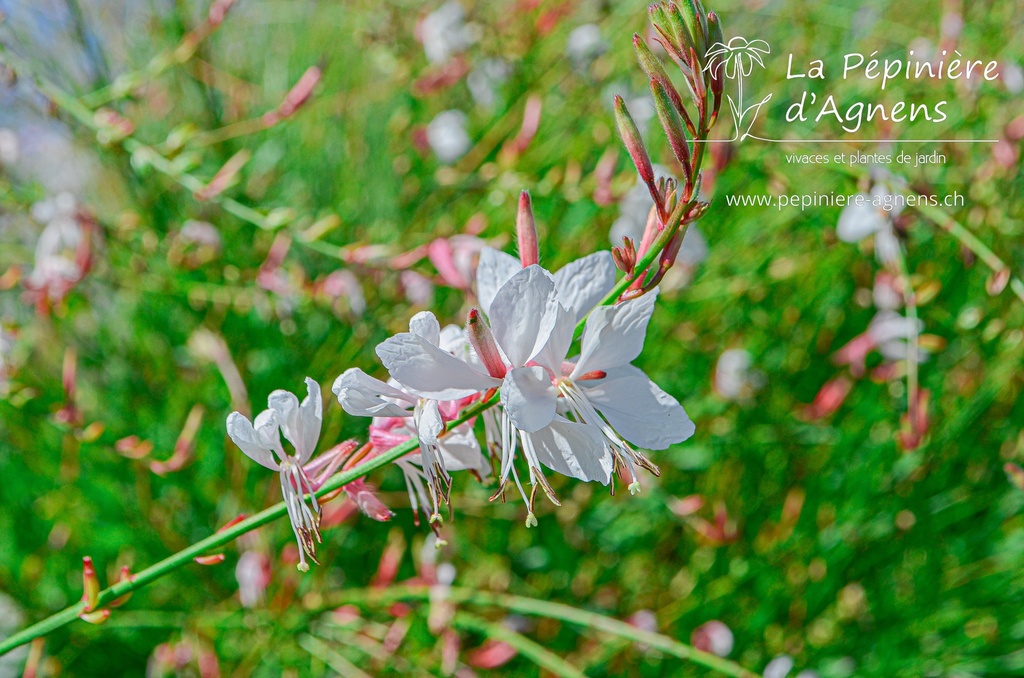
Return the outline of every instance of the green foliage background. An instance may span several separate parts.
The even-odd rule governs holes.
[[[558,601],[622,618],[651,609],[660,631],[688,643],[692,629],[713,618],[726,622],[737,637],[732,658],[754,672],[782,652],[823,676],[998,676],[1024,673],[1024,494],[1007,482],[1002,465],[1024,460],[1022,373],[1024,305],[1009,293],[986,295],[986,269],[965,262],[959,243],[924,219],[910,222],[906,250],[915,281],[941,289],[920,311],[928,332],[944,338],[946,347],[921,367],[922,384],[934,394],[929,440],[916,452],[902,453],[894,440],[906,401],[901,385],[862,380],[832,418],[809,423],[797,416],[825,381],[841,373],[829,356],[866,327],[874,311],[864,300],[877,267],[870,249],[836,241],[837,208],[797,210],[727,207],[724,194],[856,192],[858,178],[842,171],[785,164],[782,147],[749,141],[734,146],[713,187],[713,206],[700,224],[711,250],[690,287],[662,296],[639,365],[682,402],[698,427],[693,439],[654,457],[664,473],[635,497],[553,477],[563,507],[541,503],[539,529],[526,530],[522,503],[487,503],[493,489],[458,476],[442,559],[456,566],[456,584]],[[277,479],[244,458],[226,439],[222,423],[232,406],[218,371],[187,348],[190,335],[205,327],[225,337],[257,411],[273,388],[299,389],[306,374],[325,386],[352,365],[382,375],[371,349],[418,311],[401,294],[397,274],[359,269],[370,310],[360,319],[302,294],[288,301],[257,288],[255,278],[275,236],[232,217],[151,171],[134,171],[128,155],[63,117],[51,121],[25,78],[5,96],[0,126],[22,114],[63,131],[92,162],[82,198],[97,214],[105,236],[97,268],[53,316],[36,316],[17,287],[0,293],[0,322],[18,331],[11,391],[0,403],[0,588],[19,602],[29,622],[62,608],[81,595],[80,556],[92,555],[105,582],[125,563],[138,569],[206,535],[230,519],[277,501]],[[607,149],[619,151],[613,190],[623,194],[635,176],[614,134],[610,94],[645,88],[629,39],[647,26],[643,3],[462,3],[482,32],[466,59],[504,58],[514,66],[491,111],[474,105],[464,82],[418,97],[412,84],[430,71],[413,31],[428,8],[412,2],[241,2],[188,63],[158,76],[142,94],[114,104],[144,142],[159,145],[181,123],[209,130],[271,110],[308,66],[323,62],[325,75],[312,100],[293,118],[269,130],[196,150],[194,175],[209,178],[237,150],[253,155],[230,195],[263,211],[286,206],[311,219],[336,212],[343,224],[323,238],[332,244],[383,243],[403,251],[459,231],[474,216],[487,221],[483,236],[508,244],[519,190],[531,190],[542,237],[542,262],[552,267],[604,247],[618,208],[594,202],[594,171]],[[326,532],[321,566],[305,576],[276,563],[266,605],[246,611],[238,603],[234,546],[222,566],[189,566],[140,592],[104,626],[73,625],[47,639],[45,670],[68,675],[139,675],[156,645],[185,638],[216,651],[223,673],[237,675],[322,675],[326,664],[298,643],[311,634],[371,674],[441,671],[438,644],[420,607],[394,660],[374,660],[319,615],[330,592],[368,585],[389,539],[407,542],[398,579],[414,576],[427,529],[414,526],[399,472],[393,468],[372,476],[397,514],[389,526],[357,516]],[[729,3],[714,4],[729,35],[765,38],[774,51],[751,85],[785,102],[806,85],[785,80],[785,56],[832,59],[850,50],[898,55],[915,36],[938,37],[942,13],[964,13],[961,53],[1020,64],[1024,26],[1017,3]],[[73,95],[83,94],[173,48],[205,12],[205,4],[182,1],[138,6],[87,2],[69,15],[60,4],[3,3],[2,41]],[[1020,163],[1000,167],[986,145],[947,145],[947,163],[904,172],[913,184],[967,195],[967,206],[950,212],[1020,272],[1024,266]],[[703,675],[706,671],[634,645],[542,619],[530,619],[525,633],[593,675]],[[892,97],[950,99],[948,130],[960,138],[999,138],[1020,109],[1020,97],[996,81],[973,90],[944,83],[899,83]],[[46,191],[15,167],[0,175],[0,271],[30,262],[37,232],[26,212]],[[206,410],[190,465],[163,478],[114,452],[114,441],[133,434],[155,442],[154,456],[166,459],[193,405]],[[416,130],[450,107],[467,111],[473,150],[447,169],[413,144]],[[711,391],[715,360],[733,346],[749,350],[767,385],[748,403],[729,403]],[[194,271],[168,260],[172,235],[191,217],[213,222],[223,237],[223,254]],[[53,419],[63,402],[60,367],[67,347],[78,353],[78,401],[86,423],[102,422],[103,433],[89,443]],[[711,544],[671,510],[675,498],[700,493],[705,520],[720,503],[739,529],[735,543]],[[565,57],[566,35],[585,21],[598,23],[610,48],[585,69]],[[500,152],[517,133],[529,95],[540,95],[544,113],[537,137],[517,159]],[[294,243],[283,269],[311,280],[343,265],[337,259]],[[332,400],[326,408],[322,447],[366,432]],[[460,322],[468,308],[462,295],[438,287],[434,311],[443,321]],[[878,96],[868,85],[832,79],[814,86],[847,98]],[[257,542],[277,555],[292,539],[286,523],[261,529]],[[535,676],[537,668],[519,656],[495,673]],[[798,515],[782,518],[786,498],[805,497]],[[651,133],[652,155],[667,162],[665,143]],[[389,624],[388,609],[370,609],[364,618]],[[772,109],[769,132],[784,132],[780,109]],[[931,133],[926,125],[906,128],[906,135]]]

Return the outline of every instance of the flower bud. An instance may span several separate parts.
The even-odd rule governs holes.
[[[207,185],[193,193],[197,201],[205,201],[210,200],[221,194],[235,182],[241,169],[250,159],[251,153],[244,148],[228,159]]]
[[[539,263],[539,250],[538,239],[531,201],[528,191],[523,190],[520,194],[516,224],[519,253],[523,268]]]
[[[632,276],[636,264],[637,256],[635,245],[630,237],[623,237],[623,247],[612,247],[612,256],[617,268],[627,274],[627,276]]]
[[[995,296],[1001,293],[1006,287],[1010,281],[1011,273],[1010,268],[1003,268],[991,274],[986,283],[986,290],[990,296]]]
[[[202,565],[209,566],[220,564],[225,561],[225,556],[222,552],[217,554],[215,554],[204,556],[198,556],[194,558],[195,562]]]
[[[654,99],[658,118],[665,132],[675,156],[682,166],[685,173],[689,178],[691,171],[690,153],[682,121],[670,96],[664,85],[655,78],[651,78],[650,86]]]
[[[470,310],[467,322],[467,335],[471,344],[487,370],[490,376],[500,379],[504,378],[507,369],[501,358],[498,347],[488,326],[475,308]]]
[[[129,567],[127,565],[122,566],[119,578],[117,583],[124,583],[133,581],[134,577],[131,573]],[[130,591],[110,602],[109,607],[114,608],[121,606],[131,598],[133,592]]]
[[[98,599],[101,588],[91,557],[87,556],[83,558],[83,600],[86,604],[84,608],[84,612],[92,612],[98,604]]]
[[[110,609],[105,608],[92,612],[83,612],[78,615],[82,620],[92,624],[101,624],[107,621],[111,613]]]
[[[658,81],[666,91],[676,111],[682,118],[691,134],[695,134],[695,128],[684,106],[678,91],[673,84],[671,79],[661,62],[652,52],[644,39],[639,34],[634,34],[633,44],[641,67],[649,78]]]
[[[633,120],[629,114],[624,101],[621,96],[616,95],[614,105],[617,128],[621,137],[642,180],[649,185],[653,185],[655,181],[654,171],[649,157],[643,145],[642,138]]]

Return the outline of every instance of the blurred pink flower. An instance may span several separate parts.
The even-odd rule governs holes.
[[[734,636],[730,628],[722,622],[717,620],[711,620],[694,629],[691,635],[691,644],[698,649],[723,657],[729,656],[734,646]]]

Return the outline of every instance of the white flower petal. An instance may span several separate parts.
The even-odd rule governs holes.
[[[316,448],[322,425],[322,394],[319,384],[313,379],[306,377],[305,382],[307,389],[307,397],[303,399],[297,414],[298,431],[296,433],[299,442],[296,446],[296,450],[300,463],[305,463],[312,455]]]
[[[227,418],[226,425],[228,434],[231,439],[250,459],[267,468],[276,471],[281,469],[276,461],[270,448],[266,446],[265,442],[247,418],[238,412],[233,412]]]
[[[444,423],[439,411],[438,401],[434,400],[426,400],[418,413],[417,424],[417,435],[422,444],[429,445],[436,445],[438,442],[438,437],[445,427]]]
[[[608,485],[614,463],[610,452],[599,429],[595,427],[577,423],[556,416],[551,424],[534,433],[523,434],[531,441],[538,459],[542,464],[561,474],[585,481],[597,481]]]
[[[415,398],[400,390],[368,375],[359,368],[350,368],[337,378],[331,388],[346,412],[354,416],[385,417],[403,417],[412,415],[409,405],[415,405]],[[389,398],[400,401],[394,403]]]
[[[570,309],[558,302],[555,323],[547,342],[532,360],[546,368],[552,376],[560,376],[562,364],[566,357],[572,342],[577,321],[575,313]]]
[[[661,450],[687,439],[694,434],[695,426],[676,399],[657,386],[639,369],[633,368],[623,376],[614,376],[591,382],[587,381],[579,383],[587,398],[615,430],[627,441],[637,446],[654,450]]]
[[[557,396],[557,392],[544,368],[537,366],[512,369],[506,376],[501,389],[501,402],[512,423],[518,430],[532,433],[549,424],[554,416]]]
[[[532,265],[518,272],[498,290],[493,301],[489,317],[494,338],[513,367],[522,367],[545,346],[556,321],[557,307],[553,280],[550,274],[538,265]]]
[[[572,374],[573,379],[595,370],[606,370],[630,363],[638,357],[642,350],[648,323],[653,312],[658,290],[656,289],[637,298],[612,306],[597,307],[588,317],[581,343],[581,355]]]
[[[281,458],[285,457],[281,442],[278,422],[274,412],[268,409],[257,415],[253,422],[254,428],[262,446],[274,451],[278,453]]]
[[[614,286],[616,279],[616,268],[611,253],[607,251],[600,251],[569,263],[553,275],[555,284],[558,300],[575,312],[574,322],[579,322],[603,299]]]
[[[837,236],[845,242],[856,242],[882,229],[887,224],[887,220],[883,213],[876,207],[872,205],[872,196],[863,192],[860,196],[863,203],[849,202],[842,212],[837,225]]]
[[[481,451],[478,439],[471,427],[463,425],[458,427],[439,441],[439,445],[444,459],[445,466],[448,471],[475,470],[483,477],[490,472],[490,466]]]
[[[439,345],[441,333],[441,329],[439,323],[434,314],[428,311],[424,311],[416,314],[411,318],[409,324],[410,332],[424,338],[435,346]]]
[[[376,347],[377,354],[394,379],[413,392],[423,397],[445,400],[456,400],[499,385],[500,381],[484,374],[423,338],[411,333],[403,333],[387,339]]]
[[[297,396],[285,390],[279,389],[272,392],[268,397],[268,405],[285,438],[296,448],[301,444],[300,438],[297,434],[299,429],[298,416],[299,402]]]
[[[485,247],[481,251],[476,274],[477,286],[477,295],[481,310],[489,317],[491,305],[499,289],[514,275],[522,268],[521,264],[518,259],[493,248]]]

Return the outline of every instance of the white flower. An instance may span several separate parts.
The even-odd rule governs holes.
[[[13,351],[14,343],[14,335],[0,327],[0,397],[4,397],[8,394],[9,385],[8,381],[11,370],[11,355]]]
[[[837,236],[845,242],[854,243],[874,234],[876,256],[881,263],[891,264],[896,262],[900,254],[900,244],[893,226],[893,218],[901,212],[905,204],[900,188],[904,185],[902,180],[887,173],[876,172],[873,185],[870,193],[859,193],[856,198],[848,203],[841,213],[837,226]]]
[[[539,471],[542,466],[588,480],[596,477],[607,483],[611,467],[610,457],[604,468],[580,468],[574,450],[580,447],[602,447],[601,436],[585,426],[556,416],[554,400],[531,407],[530,394],[522,391],[519,385],[531,382],[528,375],[544,371],[538,365],[527,366],[547,344],[558,314],[575,317],[574,313],[558,304],[555,295],[556,283],[550,273],[536,265],[521,269],[516,262],[516,272],[489,300],[493,328],[487,328],[482,319],[476,321],[486,331],[488,354],[483,356],[467,350],[459,357],[438,347],[435,338],[417,330],[390,338],[377,347],[378,355],[393,377],[411,392],[426,398],[457,400],[500,386],[503,406],[500,419],[486,412],[484,417],[490,445],[501,452],[501,480],[502,489],[511,475],[531,508],[528,524],[534,523],[532,511],[534,491],[528,499],[512,462],[520,440],[530,471],[530,480],[535,489],[538,482],[553,500],[555,496]],[[567,293],[578,292],[579,303],[593,305],[607,290],[591,290],[586,274],[575,274],[567,267],[566,279],[576,280],[581,285],[567,285]],[[481,258],[480,284],[493,279],[486,271],[502,277],[508,261],[485,251]],[[422,327],[437,325],[432,315],[425,312],[413,319]],[[603,257],[587,258],[596,270],[603,267]],[[523,406],[508,408],[509,401]]]
[[[450,57],[462,52],[475,41],[477,32],[473,26],[465,23],[465,12],[460,3],[455,0],[450,0],[424,18],[419,27],[419,36],[422,42],[427,59],[433,64],[444,64]]]
[[[77,217],[78,205],[70,193],[62,193],[54,198],[38,202],[32,206],[31,214],[37,222],[46,224],[36,244],[34,267],[25,280],[25,286],[34,297],[58,302],[84,277],[88,264],[88,238]]]
[[[0,128],[0,166],[12,167],[17,161],[20,153],[20,146],[17,133],[10,129],[6,128]]]
[[[466,83],[471,95],[478,106],[488,109],[492,109],[496,103],[497,97],[496,89],[506,81],[511,71],[511,67],[506,61],[494,58],[486,59],[472,70],[466,77]]]
[[[583,68],[587,66],[595,59],[607,51],[608,46],[601,34],[600,28],[596,24],[588,23],[577,27],[568,36],[566,47],[566,54],[577,68]]]
[[[451,481],[449,471],[472,470],[485,475],[488,467],[470,426],[463,424],[444,437],[440,437],[445,428],[445,420],[457,414],[459,403],[419,397],[404,390],[399,382],[386,383],[370,376],[358,368],[351,368],[337,378],[331,387],[343,408],[351,415],[375,417],[370,429],[371,443],[383,452],[413,437],[418,438],[420,453],[404,457],[396,462],[404,472],[414,514],[422,501],[424,512],[431,505],[430,523],[440,520],[439,503],[448,501]],[[410,328],[431,340],[436,338],[438,349],[449,351],[456,350],[464,343],[468,345],[457,326],[434,331],[435,318],[428,312],[413,317]],[[430,490],[429,497],[423,488],[424,480]]]
[[[308,396],[300,403],[295,394],[277,389],[268,396],[268,409],[259,414],[253,422],[238,412],[232,412],[227,419],[227,432],[236,445],[250,458],[266,468],[279,472],[282,491],[290,520],[300,548],[298,570],[308,571],[305,555],[315,562],[315,542],[321,542],[319,527],[321,513],[312,485],[303,468],[313,454],[319,438],[322,422],[322,406],[320,386],[308,376],[305,380]],[[281,442],[281,434],[294,447],[294,454],[290,455],[285,452]],[[308,495],[309,506],[304,499],[304,495]]]
[[[753,359],[749,352],[743,349],[726,349],[720,356],[716,364],[714,376],[714,389],[723,398],[733,401],[747,401],[764,385],[765,377],[761,372],[753,369]]]
[[[571,262],[554,274],[553,279],[557,300],[574,312],[574,322],[578,322],[590,312],[616,284],[616,268],[610,252],[601,251]],[[486,247],[481,250],[477,273],[477,295],[481,310],[490,318],[492,304],[499,290],[523,268],[517,258],[490,247]]]
[[[502,389],[502,403],[512,421],[559,406],[574,420],[603,435],[604,441],[600,448],[577,447],[573,452],[570,464],[576,472],[568,474],[590,480],[609,481],[612,458],[631,475],[630,492],[639,491],[634,463],[658,475],[658,468],[630,444],[659,451],[689,438],[696,429],[679,403],[650,380],[644,372],[631,364],[641,353],[657,294],[655,290],[640,297],[612,306],[601,306],[593,310],[587,319],[581,342],[581,355],[573,361],[565,361],[575,328],[572,312],[561,306],[548,342],[534,357],[535,366],[519,372],[511,385]],[[605,472],[598,476],[597,468]]]
[[[897,361],[906,359],[908,355],[907,341],[917,338],[924,328],[924,323],[919,319],[914,320],[892,310],[879,310],[872,319],[866,332],[879,353],[888,360]],[[929,354],[918,345],[916,358],[916,362],[925,362]]]
[[[465,128],[466,124],[466,115],[458,110],[446,110],[436,115],[426,128],[427,141],[439,161],[444,164],[450,164],[462,157],[472,147],[472,141]]]

